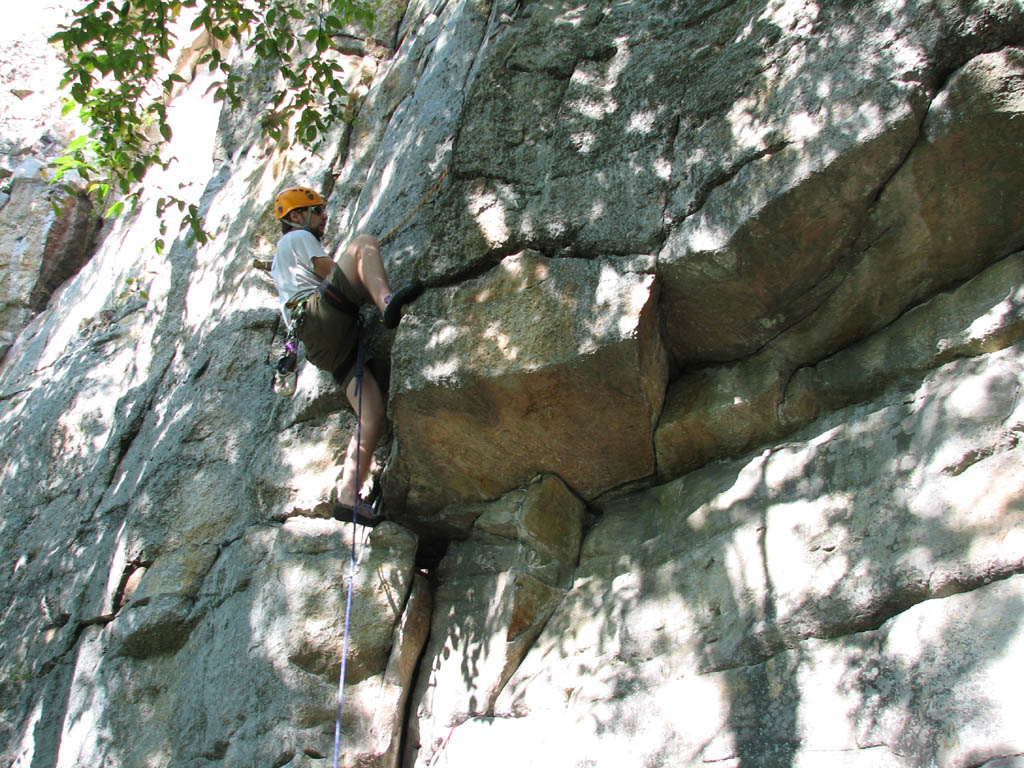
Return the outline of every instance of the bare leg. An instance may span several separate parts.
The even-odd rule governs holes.
[[[337,262],[351,285],[358,290],[362,289],[382,313],[386,307],[385,299],[391,292],[385,268],[383,264],[377,239],[371,235],[360,234],[346,246]]]
[[[382,394],[379,386],[370,372],[364,369],[363,376],[361,402],[356,378],[352,380],[346,389],[346,395],[358,417],[361,413],[360,427],[350,440],[343,465],[341,482],[338,487],[338,502],[352,506],[355,502],[357,493],[364,483],[370,472],[374,451],[383,433],[386,415]],[[357,451],[358,449],[358,478],[356,475]],[[357,442],[357,435],[361,438]]]

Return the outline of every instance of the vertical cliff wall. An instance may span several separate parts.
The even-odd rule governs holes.
[[[150,175],[141,209],[113,225],[75,277],[26,301],[0,372],[0,543],[5,600],[0,621],[0,762],[20,768],[87,766],[327,766],[331,760],[347,580],[355,592],[342,738],[344,766],[444,765],[1015,766],[1021,759],[1024,557],[1020,384],[1024,333],[1024,7],[1015,0],[980,2],[607,2],[413,2],[382,10],[375,32],[337,39],[352,87],[354,116],[316,153],[271,145],[258,128],[276,64],[238,58],[249,96],[238,111],[209,102],[202,71],[172,104],[175,163]],[[278,232],[268,208],[277,190],[291,183],[311,184],[329,197],[328,248],[362,231],[383,235],[416,211],[384,248],[394,283],[417,277],[428,289],[395,333],[372,327],[373,368],[386,383],[391,429],[376,458],[389,522],[357,532],[326,517],[326,501],[354,421],[332,381],[306,365],[293,399],[272,394],[268,362],[281,346],[273,287],[251,260],[271,258]],[[163,189],[195,197],[214,239],[201,247],[183,236],[157,256],[154,202]],[[13,185],[0,225],[38,239],[46,223],[16,203]],[[355,574],[347,564],[353,534],[361,554]]]
[[[84,193],[69,193],[46,184],[46,166],[83,127],[73,115],[62,115],[61,95],[55,90],[63,72],[55,52],[46,42],[47,30],[54,30],[64,21],[65,8],[56,0],[44,0],[11,16],[0,39],[0,52],[6,67],[0,78],[0,264],[0,360],[24,325],[45,306],[52,291],[75,274],[92,253],[100,223]]]

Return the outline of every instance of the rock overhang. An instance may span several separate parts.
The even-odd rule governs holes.
[[[653,473],[653,428],[662,405],[668,372],[657,315],[658,283],[653,275],[621,268],[614,260],[547,259],[535,251],[509,256],[484,276],[451,289],[430,292],[395,337],[390,406],[395,426],[395,455],[384,490],[412,515],[428,516],[453,503],[493,499],[546,471],[555,474],[584,499]]]

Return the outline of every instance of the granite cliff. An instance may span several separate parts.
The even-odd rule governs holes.
[[[317,154],[273,145],[259,131],[274,62],[239,59],[249,96],[239,111],[209,102],[207,75],[182,61],[192,80],[172,104],[177,162],[149,176],[141,209],[99,230],[83,196],[59,197],[37,174],[59,139],[5,123],[0,245],[6,349],[0,368],[0,764],[28,768],[322,767],[331,763],[347,579],[355,588],[340,762],[346,766],[799,766],[1005,768],[1023,765],[1024,467],[1024,205],[1024,7],[1018,0],[626,1],[588,3],[417,0],[380,9],[375,31],[337,40],[350,74],[353,116]],[[359,232],[393,233],[384,254],[395,282],[416,277],[428,287],[396,332],[372,328],[373,367],[387,387],[391,430],[376,457],[388,522],[356,533],[361,561],[350,575],[351,529],[324,516],[325,501],[354,420],[333,383],[307,365],[291,400],[271,393],[269,364],[281,346],[273,287],[252,261],[271,257],[277,234],[269,203],[283,185],[314,185],[330,198],[329,247]],[[214,239],[201,247],[184,236],[156,255],[154,201],[163,188],[195,196]]]

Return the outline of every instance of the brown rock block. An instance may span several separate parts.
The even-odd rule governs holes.
[[[486,275],[449,290],[424,297],[400,329],[394,345],[391,404],[397,451],[385,488],[392,500],[422,516],[453,503],[493,499],[543,473],[554,473],[585,499],[654,471],[652,430],[662,405],[668,369],[657,323],[657,287],[653,276],[628,270],[611,261],[549,260],[531,251],[508,257]]]
[[[858,253],[830,298],[777,342],[780,352],[795,361],[815,362],[826,354],[845,347],[889,324],[910,306],[978,274],[988,266],[1024,246],[1024,214],[1016,192],[1024,182],[1024,155],[1019,151],[1024,138],[1024,97],[1018,85],[1024,69],[1024,50],[1012,47],[976,57],[951,76],[946,86],[932,102],[912,152],[885,187],[853,250]]]
[[[788,372],[781,362],[766,353],[733,365],[703,370],[682,378],[671,386],[655,436],[659,478],[672,478],[699,467],[710,461],[736,455],[780,434],[777,412]]]

